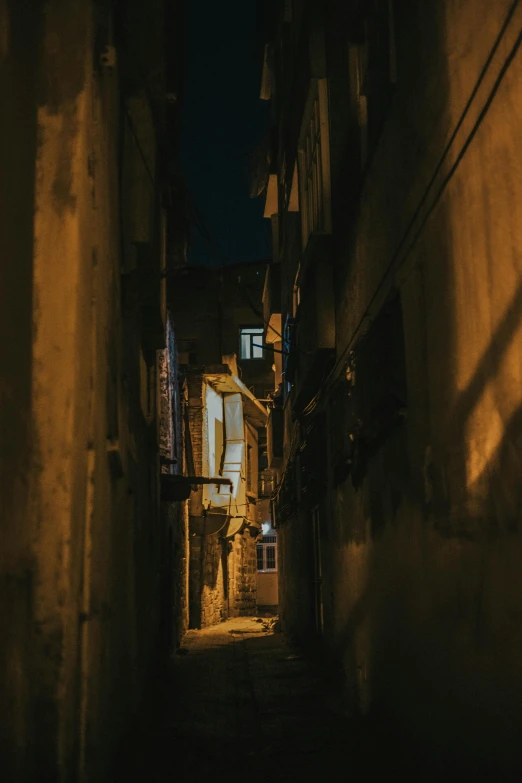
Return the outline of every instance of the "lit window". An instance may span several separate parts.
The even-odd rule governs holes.
[[[303,248],[305,248],[310,234],[314,232],[331,233],[330,196],[330,168],[327,85],[325,78],[312,80],[301,131],[299,146],[299,182]]]
[[[277,571],[277,536],[273,534],[263,536],[260,543],[258,543],[256,548],[257,560],[257,571]]]
[[[249,359],[263,359],[263,341],[264,329],[261,327],[246,327],[240,329],[240,357],[242,360]]]
[[[275,570],[276,566],[276,549],[275,545],[267,545],[265,549],[266,557],[266,570]]]

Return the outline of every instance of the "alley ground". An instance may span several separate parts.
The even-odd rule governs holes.
[[[273,632],[271,620],[263,618],[236,618],[206,629],[188,632],[181,647],[171,660],[167,671],[156,679],[132,737],[125,743],[114,779],[115,783],[178,783],[206,781],[247,780],[251,783],[281,781],[379,781],[392,778],[403,781],[482,781],[486,772],[484,768],[460,770],[437,759],[396,735],[393,726],[369,724],[354,719],[348,696],[339,685],[339,674],[315,658],[291,646],[281,633]]]

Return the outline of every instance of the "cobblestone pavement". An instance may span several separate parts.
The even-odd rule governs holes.
[[[189,634],[183,643],[188,654],[176,662],[177,680],[182,686],[181,699],[174,711],[172,727],[185,744],[184,765],[186,779],[198,780],[190,775],[193,769],[203,772],[221,770],[224,776],[235,768],[246,773],[250,780],[300,780],[304,774],[317,773],[324,780],[329,766],[339,780],[337,723],[327,707],[321,680],[313,672],[309,664],[289,647],[281,634],[267,633],[256,619],[242,618],[228,621],[214,628]],[[195,742],[206,757],[195,764]]]
[[[260,618],[236,618],[199,631],[189,631],[166,672],[159,672],[132,738],[125,743],[112,783],[189,783],[245,779],[250,783],[270,783],[302,781],[368,783],[392,779],[407,783],[445,783],[489,780],[517,782],[522,778],[493,774],[484,776],[485,768],[458,768],[451,764],[443,764],[434,755],[423,752],[412,742],[399,741],[390,725],[364,725],[350,717],[350,710],[336,675],[294,650],[280,633],[267,632],[267,621]]]
[[[354,769],[353,741],[348,742],[346,719],[333,707],[323,680],[311,664],[288,645],[282,634],[269,632],[261,618],[236,618],[206,629],[188,632],[179,651],[173,657],[167,679],[160,684],[153,708],[126,753],[130,762],[121,780],[155,782],[225,780],[246,776],[249,781],[290,781],[307,780],[316,774],[321,781],[349,780]]]

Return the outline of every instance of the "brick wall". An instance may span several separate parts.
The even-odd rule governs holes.
[[[191,623],[192,627],[204,627],[215,624],[226,619],[228,615],[227,584],[227,564],[225,560],[226,545],[219,539],[217,534],[205,536],[192,536],[190,542],[190,589]]]
[[[189,587],[189,611],[191,627],[204,627],[219,622],[228,616],[227,583],[227,569],[223,554],[223,546],[217,534],[210,535],[190,535]],[[205,407],[205,385],[201,375],[187,375],[189,423],[195,471],[197,475],[205,475],[208,471],[208,430],[207,413]],[[201,491],[192,495],[195,507],[201,502]]]
[[[188,400],[188,414],[194,464],[196,474],[201,475],[206,456],[204,446],[206,439],[205,437],[206,433],[203,424],[204,401],[203,396],[204,388],[201,376],[193,376],[189,375],[187,378]]]

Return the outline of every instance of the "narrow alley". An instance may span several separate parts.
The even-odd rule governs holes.
[[[272,631],[275,620],[242,616],[199,631],[189,631],[171,661],[164,679],[159,678],[149,694],[149,704],[142,712],[131,742],[123,748],[123,767],[116,778],[117,783],[146,781],[154,782],[224,780],[234,776],[256,782],[318,779],[328,781],[353,778],[354,773],[376,767],[375,738],[354,730],[346,701],[335,686],[335,681],[287,642],[283,634]]]
[[[316,781],[429,783],[522,781],[522,0],[0,0],[0,725],[0,780],[4,783],[162,783]]]
[[[376,720],[362,721],[355,708],[353,697],[343,687],[340,669],[319,659],[316,650],[296,647],[279,631],[277,618],[240,617],[200,630],[188,631],[180,647],[154,680],[131,735],[122,744],[114,773],[114,783],[196,783],[211,780],[219,782],[238,777],[256,783],[318,780],[333,783],[339,781],[361,783],[393,779],[408,783],[432,783],[493,780],[514,783],[521,778],[480,761],[463,766],[456,758],[439,756],[410,736],[403,736],[396,726]]]

